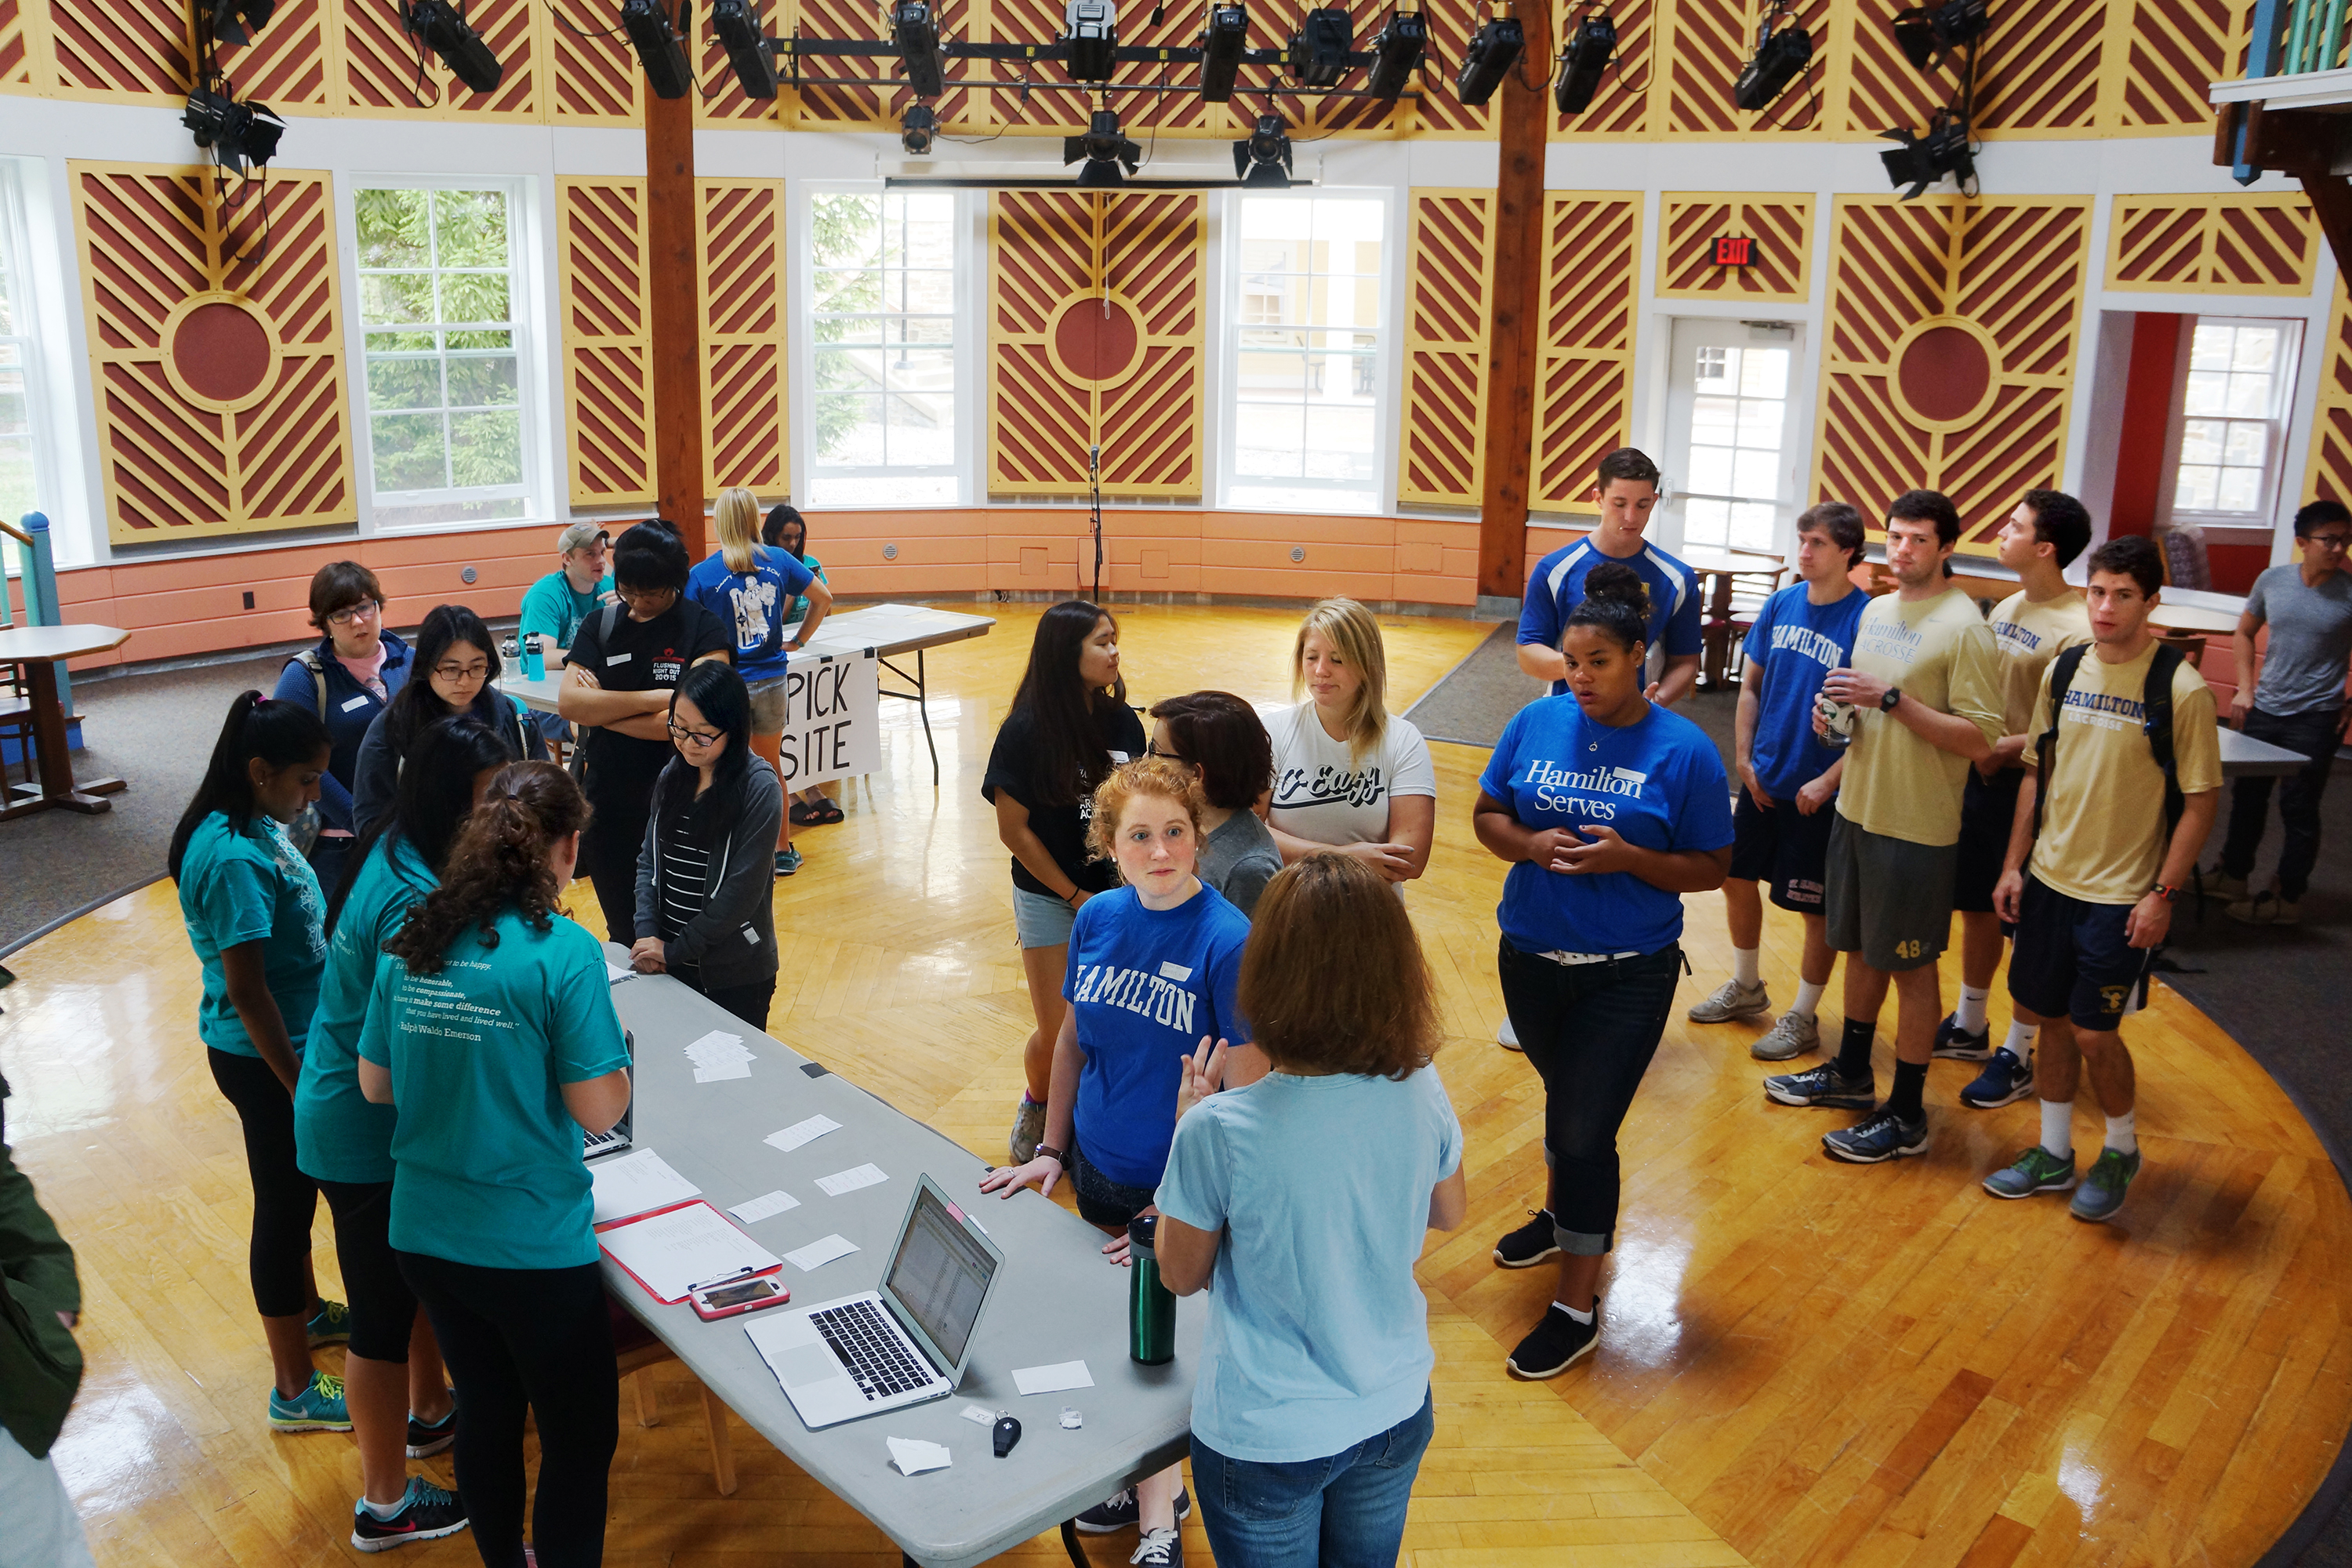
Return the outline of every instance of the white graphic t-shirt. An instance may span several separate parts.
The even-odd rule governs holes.
[[[1425,742],[1415,726],[1394,715],[1388,719],[1381,742],[1356,764],[1350,762],[1348,744],[1327,736],[1309,700],[1263,716],[1272,745],[1275,771],[1270,825],[1291,836],[1329,845],[1389,841],[1391,802],[1395,796],[1436,795],[1433,764]]]

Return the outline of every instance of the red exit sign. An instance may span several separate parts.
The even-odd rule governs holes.
[[[1717,237],[1711,241],[1711,259],[1717,267],[1747,268],[1756,263],[1755,242],[1752,237]]]

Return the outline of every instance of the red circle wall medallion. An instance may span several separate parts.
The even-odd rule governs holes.
[[[1983,343],[1973,334],[1957,326],[1937,326],[1918,334],[1905,349],[1895,370],[1904,400],[1922,417],[1937,421],[1958,420],[1979,405],[1990,384],[1993,369]]]
[[[1139,345],[1139,331],[1134,318],[1120,302],[1094,297],[1077,300],[1066,308],[1054,324],[1053,338],[1055,353],[1071,373],[1082,379],[1098,383],[1115,379],[1131,367]]]
[[[271,346],[268,327],[245,305],[217,300],[198,306],[179,321],[169,347],[173,367],[185,385],[201,396],[221,404],[235,404],[259,389],[271,363]]]

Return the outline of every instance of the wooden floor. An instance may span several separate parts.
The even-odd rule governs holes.
[[[1742,1026],[1672,1026],[1625,1129],[1626,1204],[1600,1353],[1551,1384],[1512,1383],[1500,1361],[1549,1296],[1549,1270],[1497,1271],[1487,1249],[1540,1193],[1540,1091],[1521,1058],[1495,1047],[1494,908],[1502,873],[1467,828],[1482,752],[1439,744],[1439,843],[1409,903],[1441,980],[1450,1038],[1440,1065],[1468,1135],[1471,1220],[1423,1262],[1437,1346],[1438,1436],[1418,1482],[1406,1545],[1414,1564],[1870,1564],[2251,1563],[2302,1509],[2352,1422],[2347,1194],[2308,1126],[2244,1052],[2169,991],[2134,1027],[2147,1165],[2118,1225],[2075,1224],[2059,1200],[1999,1204],[1977,1182],[2037,1135],[2034,1105],[1969,1113],[1954,1099],[1972,1067],[1940,1063],[1931,1079],[1932,1155],[1889,1168],[1832,1165],[1816,1141],[1839,1118],[1766,1105]],[[274,1437],[261,1420],[268,1368],[243,1269],[248,1195],[235,1119],[210,1082],[193,1030],[197,975],[166,883],[97,911],[17,954],[0,1035],[11,1138],[81,1259],[89,1378],[57,1454],[104,1564],[288,1564],[344,1560],[357,1458],[344,1436]],[[803,833],[809,867],[776,891],[784,969],[771,1031],[971,1146],[1001,1158],[1028,1022],[999,847],[977,781],[1028,645],[1034,606],[1000,606],[997,633],[929,659],[943,786],[934,793],[919,730],[892,703],[886,772],[844,795],[847,822]],[[883,1537],[738,1425],[739,1493],[716,1496],[689,1383],[673,1363],[654,1428],[623,1416],[609,1560],[729,1567],[895,1558]],[[1137,701],[1208,685],[1286,700],[1293,616],[1266,609],[1141,608],[1126,616],[1125,666]],[[1406,616],[1386,622],[1398,709],[1475,646],[1485,626]],[[1685,1003],[1717,984],[1728,960],[1717,897],[1692,897]],[[1790,992],[1797,931],[1773,910],[1764,963],[1776,999]],[[419,1567],[476,1561],[463,1536],[401,1553]],[[1045,1563],[1060,1550],[1045,1536],[1012,1555]],[[333,1260],[323,1205],[317,1237],[322,1277]],[[1185,1535],[1192,1562],[1209,1561],[1197,1518]]]

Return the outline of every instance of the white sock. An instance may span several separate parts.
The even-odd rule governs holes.
[[[1956,1020],[1959,1027],[1972,1034],[1983,1032],[1988,1027],[1987,1005],[1990,988],[1971,986],[1964,984],[1960,990],[1959,1001],[1956,1012]]]
[[[1743,988],[1753,988],[1760,983],[1759,948],[1734,948],[1735,968],[1735,980]]]
[[[1792,1010],[1809,1018],[1816,1016],[1819,1004],[1825,991],[1826,982],[1815,983],[1801,980]]]
[[[1590,1310],[1580,1310],[1556,1300],[1553,1304],[1570,1315],[1573,1320],[1580,1324],[1590,1324],[1593,1320],[1593,1312]]]
[[[374,1518],[380,1521],[388,1521],[396,1517],[407,1501],[404,1490],[402,1498],[388,1505],[378,1504],[363,1497],[360,1500],[362,1507]]]
[[[2058,1159],[2072,1160],[2071,1125],[2072,1101],[2052,1101],[2044,1100],[2039,1102],[2042,1121],[2042,1146],[2048,1152]]]
[[[2137,1153],[2135,1110],[2122,1115],[2106,1117],[2104,1147],[2126,1154]]]
[[[2021,1062],[2031,1064],[2039,1026],[2012,1021],[2004,1042],[2005,1047]]]

